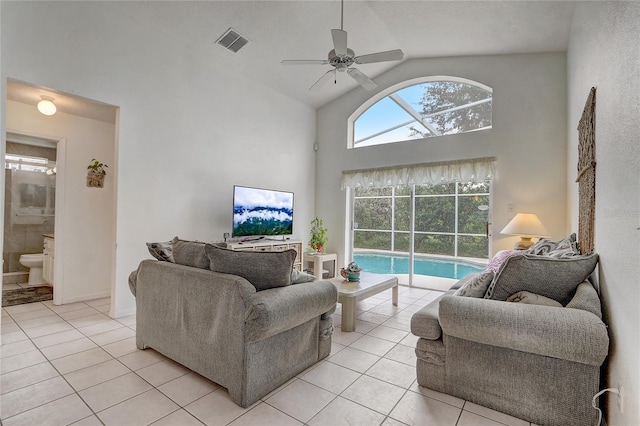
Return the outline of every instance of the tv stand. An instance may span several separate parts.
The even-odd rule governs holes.
[[[257,241],[265,239],[265,237],[246,237],[246,239],[243,239],[239,241],[240,244],[244,243],[248,243]]]
[[[302,241],[296,240],[272,240],[261,238],[260,239],[237,242],[227,242],[227,248],[237,251],[284,251],[290,249],[294,249],[297,253],[296,259],[294,261],[293,267],[298,270],[302,271],[303,259]]]

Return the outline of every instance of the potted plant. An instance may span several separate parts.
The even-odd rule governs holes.
[[[104,177],[106,176],[106,172],[105,168],[109,167],[96,159],[93,158],[87,168],[88,170],[86,183],[87,187],[92,187],[103,188],[104,184]]]
[[[325,245],[328,240],[327,235],[327,228],[325,228],[322,219],[315,217],[311,222],[312,227],[310,232],[311,236],[309,241],[309,245],[315,252],[322,253]]]
[[[360,273],[363,269],[356,263],[351,261],[347,267],[341,268],[340,275],[346,280],[350,282],[358,282],[360,279]]]

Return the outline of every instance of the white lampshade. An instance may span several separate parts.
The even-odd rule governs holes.
[[[502,234],[513,235],[517,235],[521,236],[521,240],[515,244],[515,249],[525,249],[531,247],[533,244],[531,240],[532,237],[546,237],[550,236],[548,231],[535,214],[518,213],[505,227],[501,232]]]
[[[53,102],[54,98],[47,96],[41,96],[41,101],[38,102],[37,107],[40,112],[45,115],[50,116],[55,114],[57,110],[56,106]]]

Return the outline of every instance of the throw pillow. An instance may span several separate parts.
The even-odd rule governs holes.
[[[493,279],[494,275],[493,271],[486,271],[481,273],[472,273],[463,278],[464,282],[454,294],[457,296],[462,296],[480,298],[484,297],[486,291]]]
[[[512,295],[508,298],[507,297],[507,302],[510,302],[526,304],[532,304],[536,305],[558,307],[563,307],[560,303],[552,299],[533,293],[525,291],[521,291]]]
[[[521,253],[521,250],[499,250],[487,265],[484,271],[491,271],[495,274],[506,259],[506,258],[515,253]]]
[[[172,240],[173,246],[173,255],[175,263],[183,265],[205,269],[209,269],[209,259],[205,251],[205,243],[203,242],[181,240],[177,236]]]
[[[574,233],[559,241],[553,241],[542,237],[537,243],[525,252],[526,254],[552,257],[559,258],[565,258],[580,254],[577,245],[576,238],[576,234]]]
[[[571,235],[562,240],[558,242],[557,246],[547,254],[549,257],[560,258],[566,258],[578,255],[580,254],[577,244],[576,238],[576,234],[572,233]]]
[[[151,255],[155,258],[160,261],[174,262],[172,251],[172,241],[165,241],[167,242],[162,242],[146,243],[148,249]]]
[[[520,291],[529,291],[550,298],[559,302],[564,306],[570,301],[577,287],[581,283],[592,273],[598,261],[598,257],[596,253],[584,256],[574,256],[567,258],[556,258],[545,256],[535,256],[522,253],[509,256],[502,265],[496,274],[486,293],[484,298],[504,301],[511,295]]]
[[[540,238],[533,246],[525,251],[526,254],[537,255],[543,255],[553,250],[557,246],[558,242],[550,240],[546,238]]]
[[[294,284],[310,282],[315,281],[317,278],[313,275],[293,268],[291,272],[291,284]]]
[[[213,271],[241,276],[250,282],[259,291],[277,287],[287,286],[291,284],[291,273],[297,253],[294,249],[280,252],[264,252],[234,251],[207,244],[205,248],[210,264],[210,269]]]

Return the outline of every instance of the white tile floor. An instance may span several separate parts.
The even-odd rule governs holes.
[[[413,313],[438,296],[438,292],[401,286],[399,307],[392,308],[389,291],[370,298],[360,304],[355,332],[341,332],[339,309],[334,317],[336,326],[331,356],[316,364],[247,409],[242,408],[231,402],[225,389],[150,349],[141,352],[135,345],[135,316],[113,319],[108,316],[109,298],[60,306],[45,302],[2,308],[1,385],[1,425],[148,425],[331,425],[443,425],[472,426],[529,425],[529,423],[463,400],[418,386],[416,382],[414,346],[417,338],[409,333],[409,322]]]

